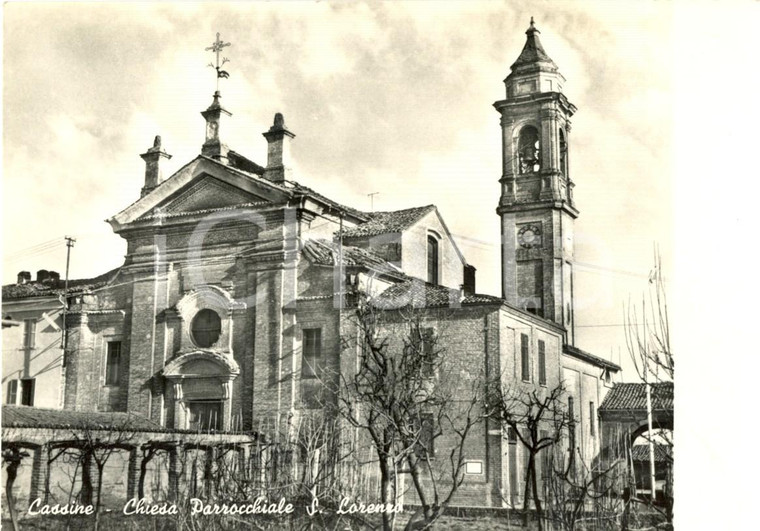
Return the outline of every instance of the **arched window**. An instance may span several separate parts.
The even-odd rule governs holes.
[[[538,132],[536,128],[532,126],[525,126],[520,132],[518,144],[519,174],[523,174],[534,173],[540,171],[540,142]]]
[[[568,178],[567,153],[567,143],[564,131],[561,129],[559,130],[560,164],[560,170],[565,178]]]
[[[427,241],[427,265],[428,277],[427,281],[432,284],[437,285],[439,281],[439,257],[438,240],[433,236],[428,236]]]
[[[212,310],[208,309],[203,309],[197,313],[192,322],[191,330],[193,340],[198,347],[205,348],[211,347],[218,340],[221,333],[221,320],[218,314]]]

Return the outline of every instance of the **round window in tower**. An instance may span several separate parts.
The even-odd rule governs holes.
[[[198,347],[205,348],[211,347],[217,341],[221,333],[221,320],[218,314],[212,310],[208,309],[203,309],[197,313],[192,322],[191,328],[193,340]]]

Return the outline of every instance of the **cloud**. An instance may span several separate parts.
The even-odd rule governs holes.
[[[566,77],[565,93],[580,108],[573,120],[570,160],[581,214],[576,229],[594,238],[579,238],[578,260],[600,264],[606,272],[579,272],[579,289],[594,290],[601,274],[612,283],[599,307],[577,317],[580,322],[596,322],[637,286],[638,279],[609,271],[647,272],[653,239],[664,242],[665,262],[670,249],[671,93],[671,7],[658,2],[538,2],[529,6],[516,2],[296,3],[271,2],[195,4],[9,4],[5,9],[4,177],[3,228],[5,252],[10,253],[68,232],[79,237],[71,274],[93,276],[121,262],[125,246],[103,221],[137,199],[145,170],[139,156],[159,133],[170,155],[169,172],[177,169],[198,154],[205,135],[200,111],[206,108],[216,87],[208,48],[218,31],[232,46],[228,49],[230,79],[221,81],[222,103],[233,115],[221,132],[231,148],[265,164],[266,143],[260,134],[270,127],[275,111],[284,113],[288,127],[297,135],[293,145],[297,180],[348,205],[369,209],[368,193],[378,192],[375,208],[384,210],[436,203],[469,260],[478,268],[480,290],[500,294],[498,201],[501,166],[499,117],[491,103],[505,96],[503,81],[524,43],[528,20],[534,15],[546,50]],[[61,259],[60,250],[49,256],[30,256],[24,267],[33,271]],[[4,266],[3,281],[13,281],[19,263]]]

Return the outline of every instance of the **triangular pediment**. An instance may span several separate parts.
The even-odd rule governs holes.
[[[216,209],[245,204],[267,202],[266,198],[247,192],[209,175],[204,175],[158,205],[151,210],[152,214],[160,211],[166,214],[187,213]]]
[[[149,222],[157,216],[174,216],[195,213],[199,214],[213,210],[246,205],[255,205],[269,203],[277,204],[286,202],[292,196],[292,192],[277,184],[266,180],[260,177],[200,156],[186,165],[147,194],[107,221],[118,232],[134,223]]]

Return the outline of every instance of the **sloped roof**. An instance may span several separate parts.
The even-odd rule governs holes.
[[[673,461],[673,456],[672,447],[664,444],[654,444],[655,463],[667,463]],[[648,462],[650,457],[648,445],[633,445],[631,448],[632,457],[633,461],[643,461]]]
[[[368,219],[370,214],[339,203],[319,193],[314,190],[295,181],[284,181],[285,186],[290,188],[299,193],[310,196],[332,206],[336,209],[352,215],[361,219]]]
[[[229,165],[241,170],[259,175],[263,175],[265,168],[261,166],[244,156],[234,151],[230,150],[228,154]]]
[[[23,284],[11,284],[2,286],[2,296],[3,300],[9,300],[33,297],[39,297],[59,295],[63,293],[65,280],[54,281],[38,282],[34,281]],[[109,271],[97,277],[86,279],[70,279],[68,287],[69,294],[75,294],[89,291],[104,286],[109,283],[120,269],[120,267]]]
[[[647,406],[646,401],[646,389],[644,383],[617,383],[609,391],[599,408],[600,411],[605,410],[646,410]],[[672,382],[659,382],[651,384],[652,388],[651,396],[652,402],[652,408],[656,410],[668,410],[672,411],[674,406],[673,398],[674,394],[674,387]]]
[[[368,221],[357,226],[344,230],[344,237],[358,237],[401,232],[411,226],[426,214],[436,209],[435,205],[426,205],[428,206],[417,207],[395,211],[376,212],[365,214],[369,217]]]
[[[571,345],[563,345],[563,353],[584,361],[591,363],[597,366],[620,372],[621,368],[619,365]]]
[[[460,290],[423,282],[421,279],[409,278],[404,281],[390,287],[373,299],[373,303],[376,307],[386,309],[403,307],[409,305],[413,307],[447,307],[459,304],[465,305],[482,304],[503,304],[505,300],[493,296],[477,294],[465,295],[462,299]]]
[[[514,70],[520,66],[540,63],[548,63],[556,69],[556,65],[544,50],[542,45],[538,36],[539,32],[531,18],[530,28],[526,31],[527,38],[523,49],[515,62],[512,64],[511,69]]]
[[[104,429],[121,428],[133,431],[166,431],[161,425],[139,415],[123,412],[108,412],[57,410],[24,406],[2,405],[2,428],[46,428],[69,429]]]
[[[343,245],[343,261],[346,266],[362,266],[382,273],[386,273],[401,277],[406,276],[397,268],[390,264],[380,256],[370,250],[366,250],[358,247]],[[305,240],[302,246],[302,250],[304,254],[313,264],[334,266],[339,247],[337,243],[322,239],[315,240]]]

